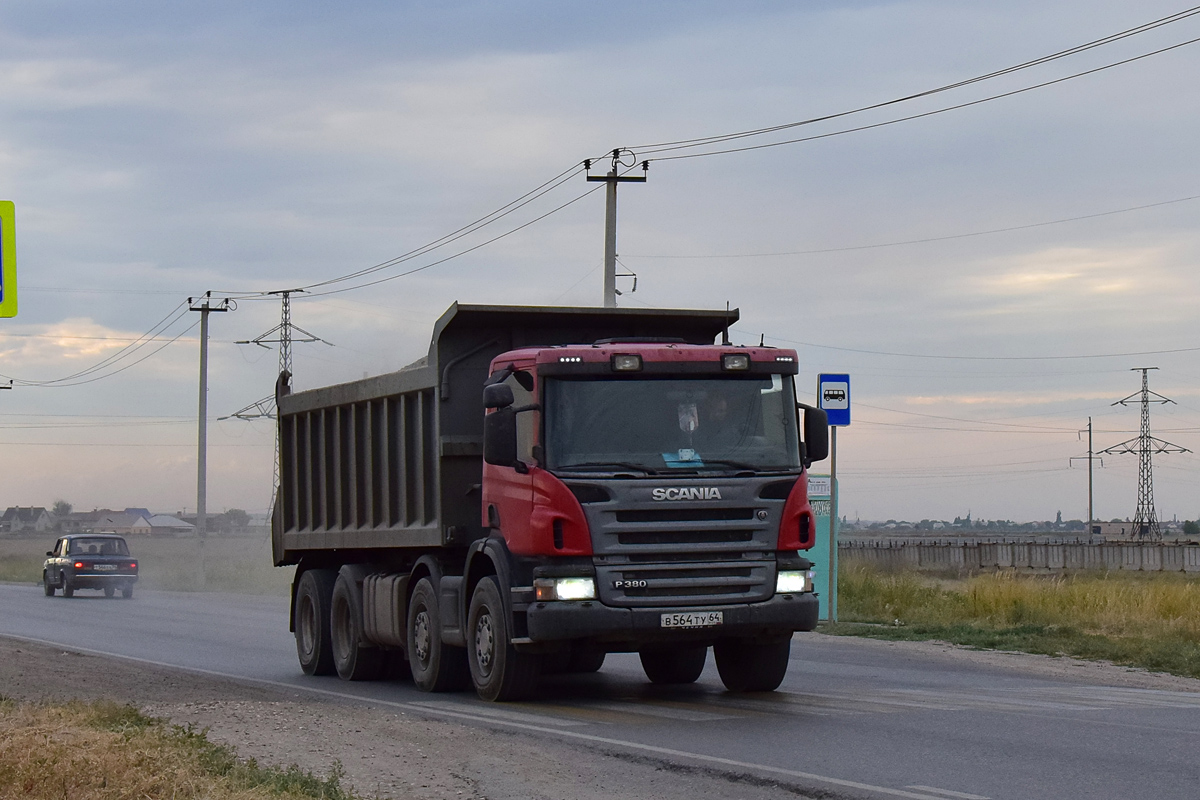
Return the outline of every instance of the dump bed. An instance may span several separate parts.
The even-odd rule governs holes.
[[[492,358],[504,352],[524,347],[591,343],[604,338],[677,337],[694,344],[712,344],[720,331],[738,320],[738,311],[454,305],[436,322],[427,358],[396,372],[358,381],[290,394],[282,380],[277,395],[280,448],[280,488],[272,523],[274,561],[278,565],[297,563],[306,552],[350,549],[463,547],[486,533],[480,525],[483,417],[482,390]]]

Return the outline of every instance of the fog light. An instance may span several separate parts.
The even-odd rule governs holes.
[[[796,571],[789,570],[777,572],[777,578],[776,593],[787,594],[803,593],[812,591],[813,585],[813,573],[809,571]]]
[[[750,366],[750,358],[748,354],[726,354],[722,356],[722,363],[723,369],[733,371],[741,371],[748,370]]]
[[[536,600],[541,602],[559,600],[591,600],[596,598],[595,581],[589,577],[570,577],[568,578],[535,578],[534,583]]]
[[[634,354],[616,354],[611,357],[611,368],[615,371],[640,371],[642,368],[642,359],[640,355]]]

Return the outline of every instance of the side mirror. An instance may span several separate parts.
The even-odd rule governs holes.
[[[484,417],[484,461],[489,464],[510,467],[518,461],[517,446],[516,413],[511,407],[512,399],[511,389],[506,386],[494,386],[487,389],[502,388],[508,390],[509,398],[507,406],[498,408]]]
[[[483,396],[483,404],[486,409],[501,409],[511,406],[515,401],[514,395],[511,387],[506,384],[492,384],[484,387]]]
[[[804,451],[806,467],[808,462],[822,461],[829,456],[829,444],[828,417],[824,410],[804,404],[797,404],[804,411],[803,428]]]
[[[46,556],[51,557],[54,555],[53,551],[47,551],[46,554]]]

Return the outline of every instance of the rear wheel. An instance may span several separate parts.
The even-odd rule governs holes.
[[[454,691],[465,687],[467,680],[466,652],[462,648],[445,645],[442,640],[442,628],[437,595],[429,578],[423,578],[417,582],[409,602],[407,621],[407,656],[415,686],[422,691],[431,692]]]
[[[304,572],[297,585],[294,614],[295,636],[299,662],[306,675],[328,675],[335,671],[330,632],[330,605],[336,573],[325,569],[314,569]]]
[[[333,658],[338,675],[344,680],[356,681],[375,680],[381,677],[385,664],[385,651],[364,644],[361,592],[353,580],[343,573],[338,575],[332,592],[330,629]]]
[[[125,584],[122,588],[122,597],[125,599],[132,599],[134,591],[133,583],[128,583],[130,584]]]
[[[691,647],[681,647],[669,650],[654,649],[640,651],[639,656],[647,678],[654,684],[686,684],[695,682],[700,676],[703,670],[707,656],[707,646],[695,646]]]
[[[538,655],[518,651],[512,646],[508,618],[504,610],[501,593],[495,577],[487,576],[478,583],[473,593],[468,617],[467,638],[471,676],[478,694],[482,699],[493,701],[517,700],[528,696],[536,687],[540,674],[540,660]]]
[[[71,582],[70,578],[63,573],[60,573],[60,584],[61,584],[64,597],[69,598],[73,597],[74,591],[74,587]]]
[[[44,571],[43,576],[44,592],[46,596],[54,596],[55,592],[55,586],[50,582],[49,575]]]
[[[776,642],[764,642],[734,639],[720,641],[714,645],[714,654],[719,674],[726,688],[732,692],[758,692],[773,691],[782,683],[787,671],[790,653],[790,638]]]
[[[112,598],[115,594],[115,587],[111,586],[106,586],[102,588],[106,598]]]

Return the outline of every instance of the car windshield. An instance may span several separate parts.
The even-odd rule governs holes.
[[[129,555],[125,541],[118,538],[98,538],[84,538],[71,540],[70,544],[69,555],[108,555],[125,556]]]
[[[778,375],[762,376],[616,379],[566,378],[546,379],[544,405],[546,466],[552,471],[632,472],[642,474],[740,470],[771,471],[798,470],[800,466],[793,382]]]

